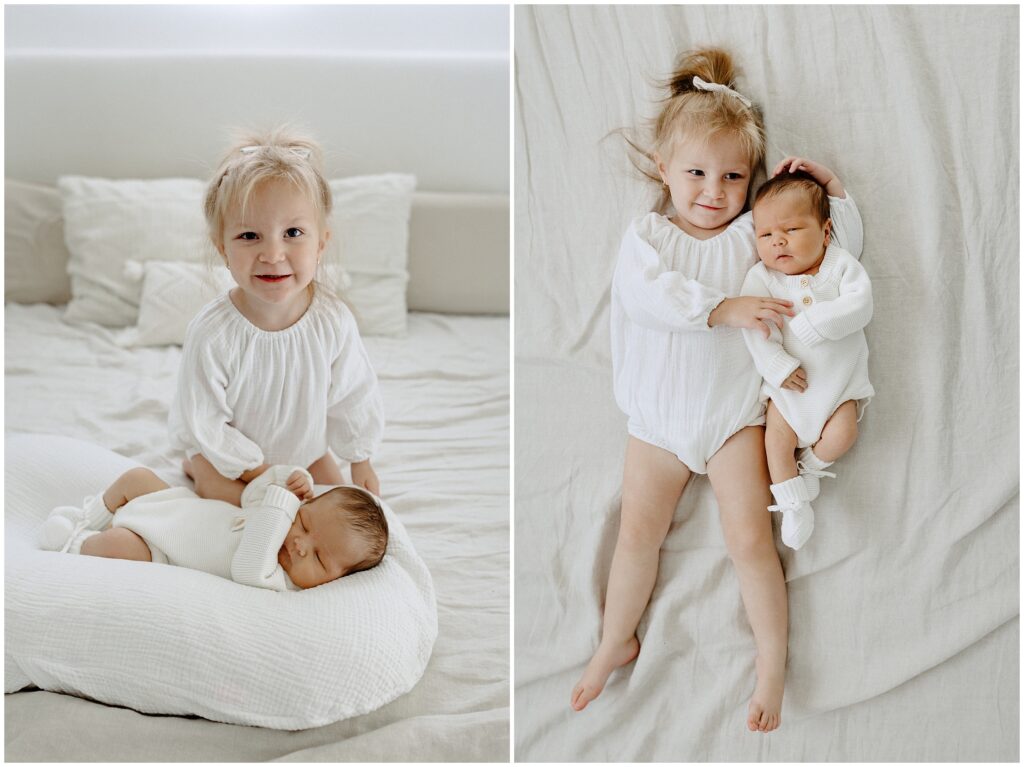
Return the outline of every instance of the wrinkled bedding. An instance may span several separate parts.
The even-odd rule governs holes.
[[[439,634],[424,676],[412,691],[373,713],[296,734],[216,723],[188,717],[152,716],[40,690],[5,696],[6,759],[14,761],[375,761],[393,759],[504,761],[508,756],[509,433],[508,318],[410,314],[407,338],[364,338],[382,385],[388,426],[376,464],[385,499],[402,520],[418,552],[431,571],[437,595]],[[6,306],[6,431],[60,434],[94,442],[152,468],[171,484],[186,484],[179,460],[167,447],[166,420],[181,351],[177,346],[127,350],[116,345],[112,331],[93,325],[68,325],[61,320],[62,307],[10,304]],[[63,737],[53,738],[57,721]]]
[[[1019,756],[1018,8],[1014,7],[833,6],[534,6],[516,8],[516,429],[515,754],[521,761],[1016,761]],[[755,681],[753,640],[706,477],[694,478],[684,493],[664,546],[655,591],[639,629],[640,658],[613,674],[603,694],[582,713],[570,711],[569,695],[600,637],[602,606],[616,533],[627,420],[613,401],[609,344],[609,288],[619,242],[630,218],[650,209],[652,193],[631,170],[622,140],[608,133],[654,115],[655,81],[668,75],[678,51],[709,44],[727,47],[741,69],[740,91],[764,106],[771,167],[787,154],[807,156],[835,170],[858,202],[865,226],[864,264],[873,282],[876,312],[866,331],[876,396],[862,423],[859,443],[833,467],[839,478],[823,483],[813,539],[798,552],[780,547],[790,595],[790,652],[782,728],[767,736],[746,731],[745,716]]]

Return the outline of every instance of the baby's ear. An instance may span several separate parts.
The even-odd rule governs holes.
[[[829,245],[831,240],[831,236],[832,222],[831,218],[826,220],[825,227],[825,237],[824,241],[825,247]]]

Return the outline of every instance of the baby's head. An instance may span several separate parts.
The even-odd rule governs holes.
[[[762,168],[765,151],[765,133],[761,113],[754,104],[736,92],[736,75],[730,54],[720,49],[706,49],[682,54],[667,85],[669,93],[658,116],[653,122],[650,149],[640,151],[655,164],[657,173],[645,173],[662,186],[662,197],[657,210],[665,210],[670,200],[676,215],[675,222],[690,234],[714,233],[726,226],[745,209],[752,178]]]
[[[826,191],[809,173],[798,171],[794,173],[780,173],[759,188],[755,197],[752,210],[758,256],[768,268],[790,275],[810,273],[815,274],[822,263],[831,235],[830,207]]]
[[[204,201],[204,210],[210,239],[242,289],[275,300],[279,293],[292,294],[308,287],[312,282],[330,234],[328,223],[332,207],[331,189],[322,171],[322,153],[316,142],[287,128],[281,128],[268,133],[241,135],[222,160],[208,185]],[[277,250],[267,251],[272,244]]]
[[[303,589],[318,586],[344,576],[375,567],[383,558],[388,543],[388,523],[379,502],[368,491],[352,486],[342,486],[330,490],[303,504],[298,510],[292,525],[278,554],[278,562],[296,586]]]

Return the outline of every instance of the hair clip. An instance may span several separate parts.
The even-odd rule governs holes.
[[[301,147],[287,147],[291,152],[302,159],[308,159],[310,155],[310,149]],[[243,154],[252,154],[262,149],[269,148],[261,145],[252,145],[250,146],[242,147],[239,151]]]
[[[710,92],[721,92],[733,96],[742,102],[746,107],[751,108],[752,102],[731,88],[722,84],[706,82],[698,76],[693,76],[693,86],[700,90]]]

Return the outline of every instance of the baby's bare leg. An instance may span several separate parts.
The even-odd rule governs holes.
[[[139,467],[130,470],[121,475],[104,493],[103,500],[107,510],[113,513],[130,501],[140,496],[166,489],[170,486],[162,480],[154,473],[146,468]]]
[[[115,527],[87,538],[81,545],[81,554],[85,555],[137,561],[152,561],[150,549],[142,538],[132,531],[125,528]]]
[[[337,462],[333,458],[329,452],[324,455],[308,467],[309,472],[313,478],[315,484],[326,485],[336,485],[346,483]]]
[[[857,406],[855,401],[851,400],[845,402],[837,409],[826,423],[818,442],[813,447],[814,455],[824,462],[833,462],[845,454],[855,443],[858,436]]]
[[[784,575],[775,545],[768,506],[771,502],[769,479],[764,450],[765,438],[761,427],[748,427],[733,435],[708,462],[708,475],[718,503],[725,542],[738,576],[742,600],[754,635],[757,652],[755,661],[757,684],[748,708],[748,729],[766,732],[773,730],[780,725],[788,638],[788,605]]]
[[[769,399],[766,416],[765,437],[765,449],[772,484],[778,484],[798,476],[798,470],[795,454],[798,441],[797,436],[770,399]]]
[[[237,479],[229,479],[220,474],[202,454],[197,454],[191,458],[189,468],[194,481],[196,494],[203,498],[221,500],[240,507],[242,493],[247,485],[244,481]]]
[[[611,567],[605,603],[602,637],[598,648],[572,693],[571,704],[576,711],[581,710],[602,691],[608,677],[614,669],[633,660],[639,652],[639,643],[634,633],[653,591],[658,570],[660,549],[669,529],[677,504],[691,473],[674,454],[630,436],[627,446],[624,473],[620,527]]]

